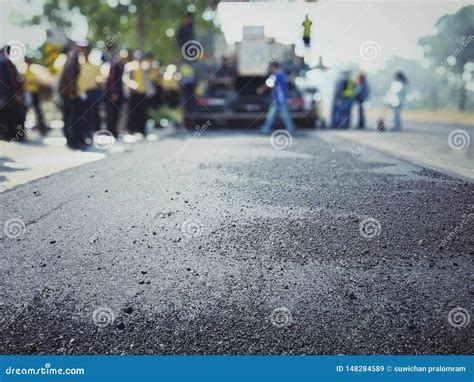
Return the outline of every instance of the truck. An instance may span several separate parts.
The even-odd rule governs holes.
[[[296,85],[295,81],[299,72],[299,67],[294,63],[297,59],[294,54],[294,46],[277,43],[265,37],[263,26],[244,26],[243,31],[243,39],[236,47],[236,59],[225,58],[220,66],[208,76],[202,94],[196,95],[192,107],[185,108],[185,126],[192,129],[207,123],[213,126],[256,128],[263,123],[271,103],[271,93],[267,92],[261,95],[257,94],[257,89],[263,85],[269,76],[270,64],[274,61],[280,62],[288,75],[288,99],[290,114],[296,126],[316,127],[317,118],[317,106],[314,98],[308,99]]]

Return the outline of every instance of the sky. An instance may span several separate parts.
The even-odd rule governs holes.
[[[350,0],[345,1],[333,0],[321,0],[315,3],[309,3],[301,1],[278,1],[242,3],[221,2],[218,7],[217,17],[228,43],[234,43],[241,39],[242,25],[264,25],[266,34],[280,42],[296,44],[296,52],[303,55],[304,49],[302,43],[302,22],[306,13],[313,22],[312,29],[312,47],[308,55],[310,62],[316,63],[319,56],[323,56],[325,64],[331,66],[345,62],[353,62],[359,64],[365,71],[372,72],[383,68],[386,61],[396,55],[413,59],[421,59],[423,55],[422,49],[417,45],[418,38],[435,32],[434,25],[440,16],[458,11],[462,6],[472,4],[472,1],[391,0],[366,1]],[[0,0],[0,44],[15,40],[25,43],[33,49],[42,44],[45,38],[45,30],[35,27],[23,28],[14,25],[10,19],[10,13],[16,12],[28,17],[38,12],[41,8],[42,0]],[[85,38],[87,25],[83,20],[77,19],[74,23],[77,27],[74,33],[77,39]],[[157,4],[162,0],[155,0]]]
[[[371,72],[384,68],[385,61],[396,55],[411,59],[422,59],[423,51],[416,43],[421,36],[435,33],[434,25],[441,15],[454,13],[462,7],[473,3],[469,1],[395,1],[355,1],[321,0],[315,3],[274,1],[276,2],[236,3],[221,2],[218,8],[218,18],[222,24],[221,28],[229,44],[241,40],[242,25],[264,25],[266,35],[276,38],[279,42],[296,44],[296,50],[301,56],[304,50],[302,42],[302,23],[306,13],[312,21],[312,48],[310,54],[311,62],[317,62],[319,56],[323,56],[325,64],[331,66],[345,62],[356,62],[365,70]]]

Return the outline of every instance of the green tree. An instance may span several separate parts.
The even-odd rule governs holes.
[[[93,43],[101,44],[111,39],[116,40],[119,45],[145,51],[152,51],[157,54],[159,58],[168,61],[179,59],[179,52],[176,47],[175,37],[167,35],[168,29],[176,30],[180,24],[181,18],[186,12],[189,2],[182,0],[171,1],[129,0],[44,0],[43,14],[34,17],[30,22],[48,27],[64,30],[67,36],[72,29],[71,17],[79,13],[87,19],[88,29],[88,39]],[[195,14],[195,31],[198,36],[205,35],[209,24],[200,17],[207,3],[205,0],[199,0],[192,3],[196,9]]]
[[[462,8],[454,14],[442,16],[436,23],[437,33],[432,36],[426,36],[419,39],[418,44],[424,48],[425,57],[430,60],[431,65],[447,75],[459,89],[458,106],[460,110],[465,110],[466,106],[466,81],[470,80],[468,76],[462,74],[467,70],[469,70],[466,64],[474,61],[474,24],[472,20],[474,19],[474,5],[470,5]]]

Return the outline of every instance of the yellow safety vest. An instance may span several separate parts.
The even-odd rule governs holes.
[[[344,98],[345,97],[350,98],[354,96],[354,82],[352,79],[348,79],[347,82],[346,88],[344,89],[342,94]]]
[[[36,74],[31,71],[31,69],[28,69],[24,74],[24,82],[25,90],[30,93],[33,94],[38,93],[40,89],[40,83],[38,78]]]
[[[306,37],[310,37],[311,32],[310,28],[311,28],[312,23],[310,19],[306,18],[303,23],[304,30],[303,32],[303,36]]]

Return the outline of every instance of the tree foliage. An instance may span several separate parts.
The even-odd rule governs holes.
[[[420,38],[419,43],[425,50],[425,57],[431,61],[434,67],[450,67],[451,70],[457,73],[462,73],[464,69],[465,63],[474,61],[474,5],[461,8],[456,14],[442,16],[436,23],[437,33],[431,36],[427,36]]]
[[[169,37],[166,33],[168,29],[176,30],[180,24],[182,16],[186,13],[188,2],[183,0],[168,1],[150,0],[44,0],[43,14],[34,17],[31,21],[36,24],[41,24],[47,26],[64,30],[67,36],[72,29],[71,20],[74,13],[79,13],[87,19],[88,29],[87,37],[93,44],[102,43],[115,37],[120,36],[117,42],[121,47],[133,49],[142,49],[146,51],[153,51],[161,60],[170,61],[178,60],[179,54],[174,37]],[[200,16],[207,3],[205,0],[192,1],[196,8],[195,27],[197,35],[204,35],[208,25]]]
[[[442,16],[436,23],[437,33],[431,36],[426,36],[419,39],[419,45],[423,47],[425,53],[425,57],[430,61],[431,65],[447,75],[453,84],[457,83],[459,90],[459,94],[458,105],[460,110],[465,110],[468,97],[466,90],[466,81],[473,81],[464,72],[469,71],[473,71],[465,64],[474,62],[474,5],[470,5],[462,8],[454,14]]]

